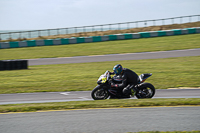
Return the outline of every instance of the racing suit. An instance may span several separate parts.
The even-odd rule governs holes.
[[[120,84],[112,83],[111,82],[111,87],[115,87],[117,89],[121,89],[121,93],[122,91],[124,95],[130,95],[131,93],[131,88],[133,88],[138,82],[138,75],[134,72],[131,70],[127,68],[123,68],[123,71],[121,75],[120,73],[121,79],[122,77],[122,82]],[[114,72],[109,73],[112,74],[114,74]]]

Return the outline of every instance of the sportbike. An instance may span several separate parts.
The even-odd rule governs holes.
[[[124,97],[122,93],[118,92],[120,91],[120,89],[112,88],[110,84],[111,84],[111,82],[117,83],[121,82],[119,76],[116,75],[111,78],[110,73],[111,72],[107,71],[105,73],[100,76],[97,82],[98,85],[92,90],[91,95],[94,100],[101,100],[106,99],[110,97],[114,97],[119,98],[119,99]],[[135,96],[139,99],[144,98],[151,98],[153,97],[155,93],[155,89],[153,85],[150,83],[143,82],[153,74],[150,73],[148,74],[142,74],[138,76],[138,83],[133,87],[131,87],[135,89],[131,89],[131,91],[130,98]]]

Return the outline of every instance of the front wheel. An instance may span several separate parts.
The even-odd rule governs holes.
[[[98,85],[93,89],[93,90],[91,94],[92,98],[95,100],[100,100],[107,99],[109,96],[108,91],[103,88],[102,86]]]
[[[154,96],[155,92],[155,88],[152,84],[148,83],[143,83],[139,85],[138,90],[136,93],[136,97],[139,99],[144,98],[152,98]]]

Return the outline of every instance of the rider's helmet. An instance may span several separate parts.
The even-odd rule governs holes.
[[[118,64],[114,66],[113,69],[114,73],[117,75],[121,74],[123,70],[123,68],[121,64]]]

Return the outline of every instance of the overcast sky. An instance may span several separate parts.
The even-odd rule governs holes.
[[[84,26],[103,24],[144,20],[166,18],[183,16],[192,15],[200,15],[200,0],[0,0],[0,30],[34,30],[41,29],[60,28]]]

